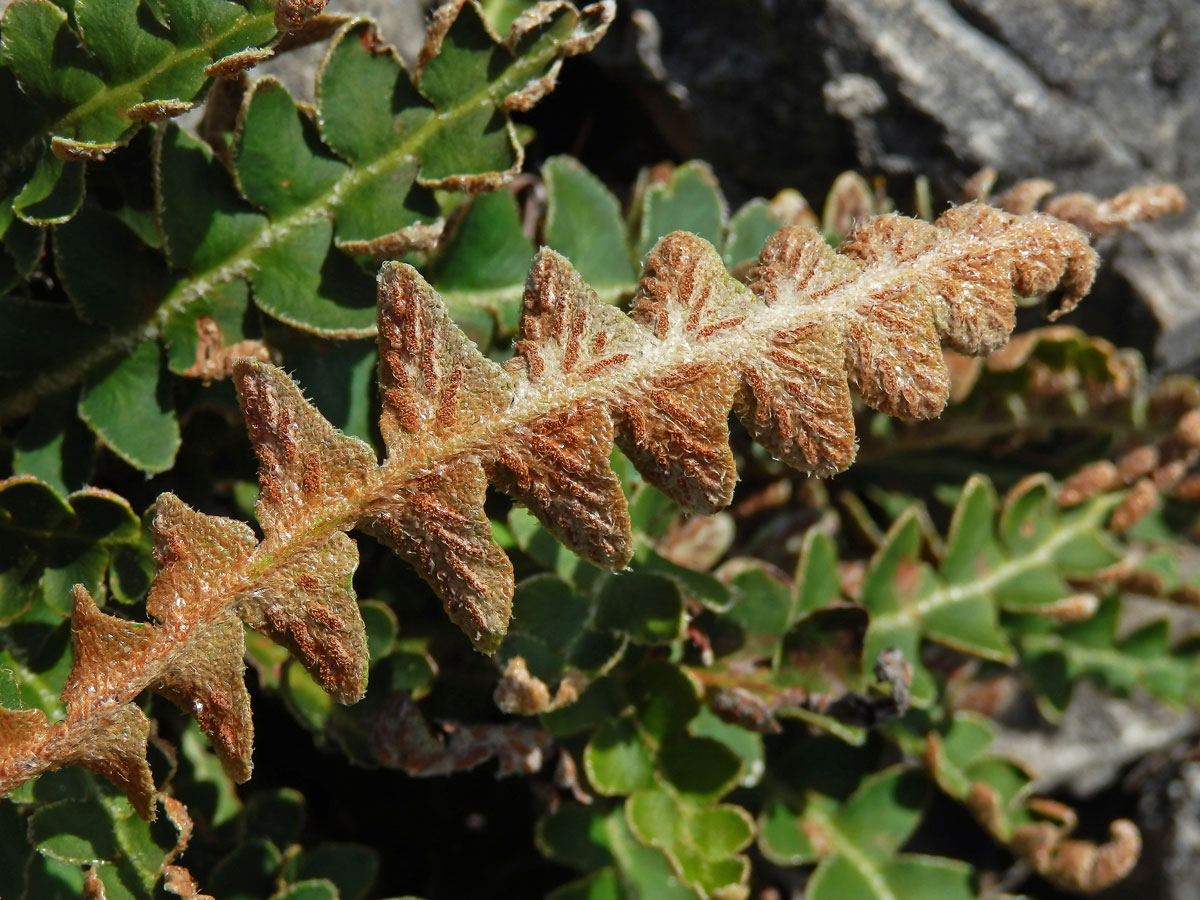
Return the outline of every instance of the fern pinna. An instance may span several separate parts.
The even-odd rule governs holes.
[[[158,571],[147,601],[150,623],[136,623],[101,613],[82,585],[73,590],[74,666],[63,693],[67,716],[54,724],[38,709],[0,710],[0,794],[49,769],[72,763],[100,773],[121,787],[143,817],[154,814],[153,784],[144,753],[151,723],[133,700],[148,687],[194,715],[234,779],[249,777],[252,728],[244,680],[242,621],[288,648],[338,701],[352,702],[364,694],[368,649],[351,582],[358,550],[346,532],[355,527],[386,543],[418,569],[477,648],[492,653],[508,627],[513,589],[512,565],[494,540],[483,506],[489,482],[529,508],[563,543],[600,566],[621,568],[632,554],[628,508],[608,459],[615,441],[649,481],[689,511],[711,512],[729,504],[737,474],[727,438],[730,410],[769,451],[798,469],[827,475],[849,465],[856,451],[850,388],[876,409],[910,419],[938,414],[950,388],[940,342],[967,354],[987,353],[1004,343],[1014,323],[1014,297],[1064,289],[1063,310],[1075,305],[1091,284],[1096,259],[1082,231],[1041,213],[1017,216],[974,203],[948,211],[933,224],[897,216],[871,218],[835,252],[813,228],[788,226],[768,241],[747,288],[730,276],[713,246],[688,232],[669,233],[651,251],[629,315],[601,303],[564,257],[544,249],[532,263],[514,357],[503,366],[486,359],[451,321],[438,295],[411,266],[387,262],[379,274],[381,429],[388,456],[381,466],[370,446],[331,427],[281,369],[247,357],[235,365],[236,387],[260,465],[259,540],[245,523],[195,512],[170,493],[160,497],[153,523]]]

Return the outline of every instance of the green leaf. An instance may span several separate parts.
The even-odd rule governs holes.
[[[685,735],[687,725],[699,712],[700,702],[696,685],[678,666],[662,661],[652,661],[645,664],[633,673],[629,685],[629,693],[634,703],[641,732],[646,740],[660,747],[672,737]]]
[[[56,268],[64,288],[81,319],[114,329],[130,329],[148,317],[158,306],[169,284],[167,270],[158,251],[149,247],[115,214],[88,206],[67,223],[54,229]]]
[[[459,38],[478,31],[474,4],[446,9],[436,31],[454,61],[439,64],[437,39],[428,47],[420,78],[445,89],[430,105],[395,61],[368,37],[370,25],[354,19],[336,35],[321,71],[316,123],[272,80],[261,81],[244,104],[233,146],[236,182],[202,143],[168,124],[154,143],[155,210],[169,262],[181,271],[149,307],[141,302],[119,308],[138,321],[111,334],[88,327],[54,305],[19,301],[0,310],[13,326],[0,337],[0,376],[38,372],[31,384],[0,378],[0,407],[6,415],[28,411],[39,396],[85,378],[94,384],[134,337],[156,339],[171,335],[173,370],[186,371],[196,319],[212,313],[204,306],[221,286],[249,279],[256,305],[281,321],[329,338],[364,337],[374,332],[374,284],[348,253],[395,257],[435,241],[440,227],[434,187],[467,193],[495,189],[513,174],[518,153],[507,111],[530,106],[550,88],[562,59],[590,49],[607,28],[612,8],[599,4],[583,14],[566,2],[525,23],[509,43],[475,47]],[[150,24],[161,11],[169,33],[218,39],[223,53],[233,37],[214,33],[207,23],[217,8],[269,23],[274,8],[263,0],[245,0],[256,13],[230,0],[208,0],[194,8],[181,1],[145,2],[138,19],[153,33],[163,24]],[[45,172],[26,189],[21,204],[49,206],[44,214],[58,221],[75,211],[82,196],[82,163],[69,163],[78,178],[65,177],[59,157],[43,154]],[[62,12],[47,0],[20,0],[9,9],[46,8],[51,29],[67,29],[59,39],[68,47],[77,43]],[[353,79],[368,69],[376,80],[394,78],[392,91],[365,94]],[[483,85],[446,74],[460,64],[487,77]],[[60,341],[53,349],[32,338],[53,322]],[[49,202],[68,184],[77,186],[67,202]],[[100,292],[101,309],[112,313],[111,292]],[[361,128],[344,115],[363,110]],[[140,455],[121,447],[127,459],[141,465]],[[77,276],[76,291],[86,293],[87,285]],[[117,213],[127,224],[137,217]]]
[[[242,201],[221,163],[215,159],[209,146],[176,126],[168,125],[157,133],[155,144],[155,165],[158,214],[168,259],[174,266],[199,271],[214,269],[225,259],[235,254],[268,227],[268,218]]]
[[[76,4],[73,17],[48,0],[15,0],[5,11],[0,26],[3,60],[38,113],[15,123],[17,130],[5,141],[18,161],[34,153],[33,168],[22,176],[25,185],[13,208],[26,221],[50,224],[68,220],[78,208],[83,192],[84,164],[62,160],[96,158],[128,141],[147,120],[183,113],[210,83],[207,66],[239,51],[264,46],[276,38],[273,5],[262,0],[237,3],[226,0],[164,0],[152,5],[140,0],[114,0]]]
[[[242,843],[216,863],[205,885],[205,889],[223,900],[260,900],[274,892],[276,875],[282,864],[282,857],[275,844],[265,838],[252,838]]]
[[[378,363],[378,349],[375,341],[328,341],[297,335],[293,346],[282,346],[284,362],[300,383],[309,386],[309,398],[328,421],[343,432],[371,443],[376,432],[375,423],[378,419],[376,374]],[[273,338],[270,344],[278,349],[283,342]]]
[[[569,668],[591,673],[606,669],[625,648],[624,641],[593,626],[597,600],[587,592],[577,591],[559,577],[547,574],[524,579],[517,587],[513,603],[513,622],[497,654],[502,664],[518,654],[524,658],[532,674],[551,684],[557,682]]]
[[[875,859],[885,858],[895,854],[918,825],[929,797],[929,784],[926,778],[916,770],[894,767],[867,777],[851,798],[842,805],[832,823],[838,834],[838,839],[852,842],[864,853]]]
[[[728,886],[742,884],[749,875],[749,860],[737,854],[754,838],[754,822],[742,807],[729,804],[715,807],[697,807],[662,788],[638,792],[629,799],[626,808],[627,818],[632,832],[641,841],[662,850],[674,864],[684,882],[705,897]]]
[[[1030,821],[1031,817],[1025,805],[1032,788],[1031,777],[1017,765],[990,752],[993,735],[991,723],[982,716],[965,712],[958,712],[938,729],[936,744],[930,736],[921,752],[931,775],[945,793],[970,807],[977,817],[999,841],[1010,841],[1014,827]],[[986,788],[988,796],[994,799],[994,806],[985,809],[980,807],[981,788]]]
[[[691,161],[675,168],[667,181],[652,184],[645,190],[642,202],[637,242],[638,257],[643,257],[662,236],[677,230],[686,230],[696,234],[717,246],[721,245],[726,215],[725,202],[714,174],[708,165],[699,161]]]
[[[743,205],[729,220],[727,233],[722,248],[723,261],[730,270],[741,264],[756,261],[766,241],[786,223],[772,211],[770,203],[762,198],[755,198]]]
[[[300,882],[290,885],[271,895],[271,900],[339,900],[338,888],[333,882],[323,879],[314,879]]]
[[[623,795],[652,786],[654,777],[654,762],[649,749],[643,741],[634,722],[627,718],[605,723],[592,735],[584,751],[584,765],[589,781],[598,792],[605,795]]]
[[[748,632],[781,638],[791,627],[795,610],[795,598],[790,586],[762,567],[751,567],[737,574],[733,581],[736,599],[726,614],[726,618]]]
[[[606,812],[596,811],[593,827],[588,828],[597,843],[602,843],[613,863],[611,867],[599,869],[589,877],[565,886],[547,895],[554,900],[669,900],[695,900],[695,893],[682,885],[663,853],[640,843],[631,833],[625,816],[619,807]],[[579,865],[579,858],[562,860],[568,864]],[[542,834],[549,830],[548,825],[539,828]]]
[[[29,820],[29,839],[39,852],[60,862],[84,864],[113,857],[117,851],[117,841],[112,822],[104,806],[97,800],[67,800],[46,804],[35,811]]]
[[[13,474],[28,474],[40,479],[58,493],[64,495],[81,486],[88,480],[93,452],[87,432],[76,415],[76,401],[71,390],[44,398],[13,440]]]
[[[77,900],[83,895],[84,881],[84,870],[79,866],[35,855],[29,861],[26,870],[26,896],[36,897],[40,900]]]
[[[519,209],[512,194],[504,190],[476,197],[470,204],[457,228],[445,243],[438,259],[434,283],[455,320],[469,336],[482,346],[489,346],[498,323],[507,333],[516,329],[524,283],[534,252],[533,244],[522,232]]]
[[[0,375],[20,375],[11,386],[5,385],[0,397],[12,405],[22,404],[22,394],[36,378],[46,378],[54,372],[59,357],[77,357],[92,353],[103,337],[99,330],[80,321],[69,305],[29,300],[15,297],[0,297],[0,317],[7,327],[0,329]],[[47,393],[59,389],[56,384],[42,389]],[[44,340],[47,334],[56,335],[55,341]],[[26,401],[19,409],[27,411],[29,407]]]
[[[631,291],[637,281],[638,273],[628,246],[617,200],[598,179],[571,157],[559,156],[548,159],[541,169],[547,192],[547,211],[544,229],[546,244],[569,258],[584,280],[603,296]]]
[[[1200,694],[1200,679],[1196,668],[1200,648],[1194,640],[1184,640],[1173,646],[1169,643],[1167,623],[1163,620],[1150,622],[1118,638],[1122,604],[1120,598],[1110,597],[1101,602],[1096,613],[1085,621],[1067,624],[1055,630],[1047,630],[1044,624],[1035,622],[1018,623],[1026,632],[1019,640],[1022,662],[1036,687],[1043,714],[1056,719],[1066,707],[1074,685],[1085,678],[1106,690],[1124,696],[1140,688],[1169,704],[1193,703]]]
[[[752,787],[760,781],[765,770],[765,754],[762,735],[723,720],[713,713],[710,707],[706,705],[701,707],[695,718],[689,723],[688,730],[692,736],[709,738],[722,744],[740,759],[740,767],[737,777],[737,784],[742,787]]]
[[[292,881],[323,879],[334,884],[337,889],[338,900],[364,900],[371,888],[378,873],[379,861],[377,854],[371,848],[356,844],[342,843],[325,843],[307,851],[290,861],[286,869],[286,877]]]
[[[323,148],[314,123],[299,110],[282,84],[273,78],[263,78],[256,81],[245,102],[233,145],[234,172],[239,190],[246,199],[267,213],[272,219],[285,217],[307,206],[327,193],[350,168]]]
[[[765,857],[778,865],[793,866],[814,862],[818,857],[810,837],[802,826],[802,821],[782,798],[774,797],[767,804],[758,820],[758,844]]]
[[[573,7],[561,6],[543,23],[538,41],[522,46],[517,57],[482,31],[473,5],[465,5],[456,13],[439,51],[423,65],[419,95],[393,54],[383,48],[369,22],[351,21],[334,39],[319,72],[317,126],[308,121],[277,82],[261,81],[246,104],[234,149],[238,182],[246,199],[270,215],[223,250],[193,264],[193,277],[178,286],[168,303],[185,303],[200,283],[217,282],[253,268],[256,303],[275,317],[315,333],[341,337],[371,332],[374,318],[373,291],[356,285],[340,254],[329,255],[333,236],[357,252],[403,253],[404,229],[433,221],[438,213],[424,184],[458,188],[496,187],[506,176],[517,155],[504,112],[505,98],[556,64],[558,57],[575,52],[576,28],[603,30],[604,22],[583,22]],[[201,218],[175,223],[185,244],[202,244],[207,223]],[[171,174],[161,162],[159,180],[165,210],[172,207]],[[356,80],[360,75],[379,90],[366,92]]]
[[[30,275],[35,268],[42,255],[45,242],[45,229],[11,218],[7,202],[0,199],[0,293],[6,293]]]
[[[24,186],[12,203],[13,212],[23,221],[32,225],[48,225],[59,224],[69,220],[81,207],[84,195],[84,164],[80,162],[68,162],[46,153],[35,164]],[[47,0],[40,1],[48,6]]]
[[[135,467],[150,473],[163,472],[172,466],[181,441],[179,425],[170,396],[170,386],[163,376],[161,350],[155,340],[145,340],[134,347],[127,357],[109,365],[89,379],[79,403],[79,415],[111,450]]]
[[[659,749],[658,764],[664,778],[680,796],[696,802],[712,802],[735,787],[742,763],[728,746],[715,739],[702,737],[687,737],[668,741]]]
[[[768,857],[782,864],[800,864],[817,859],[821,860],[807,886],[806,895],[829,900],[885,900],[896,897],[923,896],[967,899],[973,897],[971,866],[958,861],[898,852],[920,822],[928,797],[928,781],[918,771],[895,765],[866,777],[852,795],[840,803],[829,795],[810,790],[798,811],[778,796],[769,802],[760,821],[760,845]]]
[[[65,617],[70,611],[70,589],[75,583],[83,583],[94,596],[104,597],[103,578],[113,554],[123,547],[138,547],[142,541],[141,522],[122,498],[103,489],[87,488],[64,497],[33,476],[23,475],[0,481],[0,569],[0,622],[11,621],[25,613],[38,600]]]
[[[165,315],[161,334],[166,343],[168,368],[175,374],[193,374],[201,345],[199,321],[203,316],[212,319],[219,330],[223,345],[229,346],[260,334],[251,308],[249,284],[240,279],[217,285],[183,309],[164,309]],[[316,388],[326,386],[310,381]]]
[[[360,608],[367,634],[369,654],[373,664],[390,654],[394,647],[399,625],[396,615],[388,605],[380,601],[372,600],[361,600]]]
[[[923,705],[932,699],[932,676],[918,663],[922,638],[987,659],[1010,662],[1013,649],[998,619],[1001,608],[1015,612],[1056,614],[1058,606],[1069,607],[1074,595],[1065,578],[1096,574],[1121,558],[1103,524],[1116,499],[1104,496],[1062,514],[1050,497],[1044,479],[1019,483],[1007,499],[997,522],[996,503],[990,484],[976,475],[967,483],[959,499],[941,561],[936,568],[922,560],[922,527],[915,507],[898,518],[868,566],[859,598],[872,615],[863,652],[867,661],[889,646],[899,647],[914,668],[913,699]]]
[[[539,850],[543,855],[587,872],[613,863],[613,857],[606,844],[606,812],[595,805],[588,807],[572,803],[542,817],[537,823],[536,840]]]
[[[281,687],[284,699],[293,715],[310,730],[319,735],[325,732],[326,726],[335,709],[334,701],[302,666],[289,659],[284,668],[284,675]]]
[[[609,629],[628,636],[635,644],[667,644],[682,635],[685,623],[683,598],[676,584],[667,578],[637,572],[618,573],[604,580],[600,586],[595,620],[597,627]]]

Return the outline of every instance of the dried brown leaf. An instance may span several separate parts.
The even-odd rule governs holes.
[[[368,240],[337,240],[337,246],[347,253],[367,255],[379,260],[400,257],[417,250],[429,250],[436,246],[442,235],[445,225],[444,220],[440,219],[431,223],[415,223],[397,231]]]
[[[1044,200],[1052,194],[1055,189],[1054,182],[1044,178],[1033,178],[1024,180],[1016,183],[1006,191],[994,197],[991,202],[999,208],[1011,213],[1020,215],[1035,211]]]
[[[1160,183],[1133,188],[1102,200],[1088,193],[1071,193],[1055,196],[1043,205],[1044,212],[1070,222],[1095,237],[1103,236],[1127,229],[1133,224],[1152,220],[1181,212],[1186,206],[1186,196],[1178,186],[1172,183]]]
[[[588,683],[586,676],[576,670],[567,670],[553,696],[544,681],[530,673],[526,662],[522,656],[514,656],[509,661],[494,691],[493,700],[502,712],[530,716],[552,711],[574,703]]]
[[[1119,819],[1111,822],[1109,839],[1102,843],[1067,838],[1075,823],[1075,812],[1061,803],[1034,798],[1028,805],[1042,814],[1053,817],[1058,822],[1036,822],[1019,826],[1012,832],[1011,845],[1014,851],[1032,865],[1037,872],[1053,884],[1070,891],[1089,894],[1101,891],[1126,877],[1137,862],[1142,848],[1141,835],[1136,825],[1128,819]]]
[[[261,340],[254,339],[241,341],[226,347],[218,323],[211,316],[201,316],[195,321],[198,337],[195,363],[180,374],[209,381],[227,378],[232,374],[233,364],[240,357],[247,356],[264,361],[270,361],[270,352]]]
[[[163,99],[134,104],[125,111],[125,116],[134,121],[156,121],[181,115],[196,107],[194,103],[175,99]]]
[[[228,55],[209,64],[204,71],[206,76],[224,79],[229,78],[238,78],[245,71],[272,57],[275,52],[273,47],[266,48],[250,48]]]
[[[312,19],[319,15],[329,0],[278,0],[275,15],[275,26],[282,31],[288,31],[300,29]]]
[[[401,693],[390,698],[375,724],[372,741],[375,756],[381,765],[400,769],[415,777],[427,777],[468,770],[495,757],[499,762],[497,778],[515,774],[532,774],[542,768],[554,744],[547,733],[521,724],[511,723],[467,725],[444,721],[434,732],[409,694]]]

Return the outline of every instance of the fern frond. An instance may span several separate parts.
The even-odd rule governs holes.
[[[214,77],[229,77],[271,56],[281,34],[303,28],[326,4],[296,0],[169,0],[158,5],[126,0],[59,5],[41,0],[19,0],[8,5],[0,22],[4,69],[0,71],[4,99],[19,106],[4,111],[12,119],[0,144],[0,194],[19,218],[34,225],[57,224],[72,218],[83,199],[85,161],[99,159],[130,140],[145,122],[177,116],[192,108]]]
[[[1103,199],[1086,192],[1055,194],[1054,182],[1044,179],[1030,179],[1017,183],[991,201],[998,207],[1015,214],[1023,214],[1037,209],[1073,224],[1097,238],[1124,231],[1139,223],[1182,212],[1187,204],[1186,196],[1179,186],[1169,182],[1157,183],[1135,187]]]
[[[729,275],[717,250],[698,237],[677,231],[660,240],[649,256],[630,316],[600,302],[567,261],[552,250],[539,252],[529,275],[515,356],[503,367],[487,359],[453,325],[436,293],[411,266],[387,262],[379,274],[380,378],[387,459],[379,466],[369,446],[332,428],[281,369],[249,358],[235,364],[234,380],[260,464],[262,542],[244,524],[195,512],[169,493],[160,498],[154,528],[159,571],[147,606],[154,623],[138,625],[100,613],[82,588],[75,592],[76,661],[65,692],[68,716],[55,726],[12,711],[0,712],[0,793],[60,764],[93,765],[128,791],[136,806],[145,811],[148,770],[139,755],[144,714],[130,702],[147,687],[192,709],[235,778],[248,775],[248,719],[241,677],[241,619],[293,651],[335,699],[352,702],[364,689],[367,645],[349,581],[358,555],[346,532],[355,526],[377,536],[415,566],[479,650],[492,653],[507,628],[513,588],[512,566],[493,538],[482,504],[489,481],[523,503],[566,545],[601,566],[622,568],[633,553],[628,509],[608,459],[616,442],[649,481],[690,511],[709,512],[728,504],[737,475],[728,442],[728,414],[734,410],[757,440],[793,466],[819,473],[838,471],[854,459],[853,385],[872,406],[895,415],[925,417],[941,411],[949,386],[939,338],[962,352],[983,353],[1002,345],[1014,320],[1013,292],[1045,293],[1061,283],[1072,306],[1090,285],[1096,258],[1082,232],[1047,216],[1014,216],[975,204],[949,211],[933,225],[892,215],[870,220],[837,252],[812,228],[786,227],[768,242],[749,290]]]

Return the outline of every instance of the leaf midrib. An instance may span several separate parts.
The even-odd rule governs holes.
[[[255,255],[295,229],[332,216],[338,199],[416,155],[423,144],[445,126],[474,111],[485,102],[501,103],[493,94],[498,86],[511,82],[525,83],[527,75],[558,56],[562,41],[550,41],[542,53],[516,58],[502,75],[459,101],[446,111],[434,112],[389,151],[366,164],[349,164],[346,172],[326,189],[282,218],[269,220],[253,239],[223,261],[212,265],[200,273],[193,273],[168,294],[153,317],[160,331],[170,315],[183,309],[191,302],[216,285],[256,271]],[[366,337],[374,333],[374,328],[363,328],[361,336]]]
[[[97,109],[114,102],[118,103],[128,96],[140,96],[141,88],[156,78],[176,67],[181,67],[199,54],[210,56],[216,46],[234,36],[240,31],[260,24],[266,20],[273,20],[273,12],[252,13],[247,12],[245,16],[240,16],[230,28],[213,35],[210,39],[179,53],[167,53],[159,63],[137,77],[114,86],[107,84],[53,124],[50,128],[55,136]]]
[[[879,900],[901,900],[892,891],[878,866],[851,840],[839,829],[833,819],[815,804],[808,804],[803,815],[814,821],[822,830],[822,836],[828,840],[834,851],[827,859],[837,855],[844,857],[876,892]]]
[[[291,231],[332,214],[330,202],[343,192],[401,162],[438,130],[434,125],[451,122],[468,113],[483,99],[490,99],[490,90],[508,80],[526,78],[526,70],[533,70],[558,56],[562,41],[551,42],[543,53],[519,58],[503,75],[463,100],[449,111],[431,116],[394,149],[366,166],[349,166],[346,174],[333,183],[329,189],[281,220],[270,221],[249,244],[199,273],[191,273],[172,288],[148,319],[124,329],[112,331],[108,340],[91,347],[85,353],[52,372],[42,372],[28,389],[0,402],[0,421],[28,410],[38,397],[69,386],[109,361],[129,345],[148,339],[161,340],[168,320],[218,285],[255,272],[254,255]],[[373,326],[360,332],[363,338],[374,335]]]
[[[1114,494],[1092,502],[1087,511],[1065,527],[1058,529],[1032,553],[1007,560],[977,580],[960,584],[949,584],[939,588],[917,603],[909,604],[872,616],[871,627],[893,628],[908,625],[919,626],[926,616],[932,612],[974,596],[981,595],[990,598],[998,585],[1015,576],[1053,562],[1054,553],[1069,541],[1095,528],[1099,521],[1122,500],[1123,494]]]

